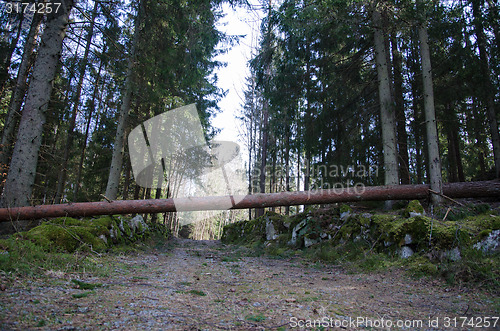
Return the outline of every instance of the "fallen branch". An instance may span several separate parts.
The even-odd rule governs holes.
[[[465,205],[445,195],[439,192],[435,191],[431,189],[429,189],[429,193],[430,192],[434,194],[438,195],[446,199],[459,205],[463,207],[465,207]]]
[[[276,193],[265,193],[242,196],[220,196],[165,199],[131,200],[122,200],[51,205],[43,205],[27,207],[5,208],[0,208],[0,222],[15,220],[37,219],[68,216],[73,217],[84,217],[102,215],[175,212],[176,206],[182,206],[182,211],[221,210],[227,210],[227,200],[240,201],[229,209],[241,209],[299,205],[328,204],[340,202],[424,199],[428,197],[429,191],[429,185],[419,185],[378,186],[370,187],[352,187],[344,189],[327,189],[312,191],[286,192]],[[500,180],[491,181],[453,183],[443,184],[443,193],[448,197],[459,198],[476,197],[500,197]]]

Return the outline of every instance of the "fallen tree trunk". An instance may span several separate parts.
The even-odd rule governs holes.
[[[429,197],[429,185],[419,185],[378,186],[368,187],[352,187],[344,189],[328,189],[313,191],[308,191],[273,193],[255,194],[243,197],[221,196],[166,199],[131,200],[118,200],[112,201],[75,203],[52,205],[43,205],[28,207],[0,208],[0,222],[15,220],[21,220],[68,216],[69,217],[81,217],[101,215],[144,213],[159,213],[176,211],[175,205],[182,205],[184,211],[219,210],[227,210],[227,198],[240,202],[233,205],[232,209],[242,209],[299,205],[326,204],[339,202],[422,199]],[[455,198],[500,197],[500,180],[488,181],[453,183],[443,184],[443,194],[448,197]]]

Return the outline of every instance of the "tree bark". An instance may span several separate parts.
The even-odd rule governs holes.
[[[16,84],[12,93],[7,115],[2,133],[0,159],[0,164],[6,167],[8,164],[14,141],[14,133],[20,117],[20,112],[23,100],[26,92],[27,82],[30,66],[34,59],[34,50],[42,19],[42,15],[34,15],[32,23],[24,45],[22,58],[18,72],[16,82]],[[0,178],[0,182],[3,182],[3,174]]]
[[[397,127],[398,156],[399,158],[399,173],[401,184],[410,184],[409,162],[408,145],[408,140],[406,128],[406,120],[403,90],[402,61],[401,54],[399,51],[397,41],[395,36],[391,36],[394,78],[394,90],[395,112]]]
[[[477,157],[480,169],[480,173],[478,177],[481,180],[487,180],[487,173],[485,157],[486,157],[485,152],[488,148],[486,147],[485,136],[483,133],[483,124],[482,113],[480,113],[477,107],[477,103],[473,97],[472,106],[472,110],[473,118],[471,122],[471,127],[469,132],[473,132],[473,136],[475,140],[474,149],[477,153]]]
[[[378,8],[374,8],[372,15],[374,27],[374,36],[376,63],[378,79],[381,117],[382,132],[385,178],[384,183],[387,185],[394,185],[399,184],[398,171],[396,132],[396,126],[394,108],[392,102],[387,59],[385,48],[383,27],[381,14]],[[386,202],[386,208],[391,208],[391,202]]]
[[[110,199],[115,200],[118,194],[118,190],[122,168],[126,126],[131,106],[133,73],[135,65],[135,57],[139,36],[139,30],[141,22],[143,1],[140,1],[138,7],[138,12],[134,24],[135,26],[131,52],[128,61],[128,67],[121,107],[118,117],[118,122],[113,151],[112,158],[105,195]]]
[[[495,41],[497,46],[497,49],[500,50],[500,25],[499,27],[500,17],[498,7],[497,3],[496,5],[492,0],[487,0],[489,8],[490,14],[490,19],[492,23],[492,26],[495,37]]]
[[[290,134],[288,130],[286,130],[285,136],[285,189],[287,192],[290,191]],[[289,206],[286,206],[285,210],[285,214],[288,216],[290,212],[290,210]]]
[[[18,24],[16,36],[12,39],[8,47],[7,46],[7,51],[4,59],[2,59],[3,64],[2,69],[0,73],[0,98],[2,98],[6,87],[8,85],[9,77],[9,72],[11,65],[12,61],[12,57],[18,43],[21,34],[24,15],[18,14],[20,16]]]
[[[267,159],[268,137],[269,108],[269,101],[265,98],[262,111],[263,111],[262,139],[261,150],[261,159],[259,185],[260,183],[260,192],[265,194],[266,168]],[[268,17],[267,36],[267,40],[265,46],[264,52],[270,52],[271,22],[271,8],[272,0],[269,0],[268,7]],[[265,73],[265,85],[267,86],[271,78],[269,72],[270,68],[270,64],[266,64]],[[258,216],[264,215],[264,209],[260,209],[256,211]]]
[[[28,91],[10,166],[0,205],[5,207],[28,206],[30,200],[36,173],[39,149],[41,144],[45,114],[50,99],[52,88],[52,82],[55,76],[62,48],[63,41],[70,11],[73,5],[73,0],[64,0],[58,12],[54,12],[48,16],[36,62],[35,61],[32,78]]]
[[[423,122],[422,113],[422,103],[419,97],[421,88],[417,78],[420,67],[418,52],[418,44],[416,34],[416,30],[412,31],[412,35],[411,50],[409,59],[410,63],[410,69],[413,74],[410,82],[411,86],[413,121],[411,124],[412,132],[415,142],[414,148],[415,152],[416,183],[422,185],[424,176],[423,174],[424,164],[427,164],[427,154],[423,152],[423,145],[425,142],[422,126]]]
[[[82,88],[88,62],[88,57],[94,32],[95,19],[97,15],[97,10],[99,2],[95,1],[90,23],[89,30],[87,34],[84,54],[80,64],[79,79],[75,96],[73,102],[73,108],[70,120],[63,157],[61,170],[59,173],[56,193],[55,200],[55,204],[60,203],[64,191],[64,187],[66,182],[68,162],[69,160],[70,152],[73,147],[75,125],[79,107]]]
[[[487,108],[488,121],[490,126],[490,131],[493,148],[493,152],[495,167],[495,177],[500,179],[500,137],[496,115],[495,104],[495,88],[492,83],[486,47],[486,38],[482,21],[482,17],[480,7],[483,1],[479,0],[472,0],[472,3],[474,19],[475,31],[477,39],[477,44],[479,51],[479,55],[482,77],[481,81],[483,85],[483,98],[486,104]]]
[[[439,151],[438,139],[434,102],[434,97],[432,75],[432,69],[431,64],[427,30],[425,26],[420,26],[418,29],[420,44],[420,49],[422,65],[424,102],[424,110],[426,123],[427,141],[429,160],[429,169],[430,185],[431,189],[437,192],[442,192],[442,184],[441,163]],[[432,202],[436,205],[442,202],[441,196],[437,195],[432,195]]]
[[[80,187],[81,183],[81,179],[83,168],[83,164],[85,156],[87,145],[88,138],[90,133],[90,125],[92,120],[92,116],[95,110],[96,106],[96,100],[98,96],[99,89],[101,77],[101,73],[104,63],[101,59],[95,82],[94,83],[94,88],[90,105],[88,111],[84,138],[83,138],[80,149],[80,157],[73,196],[73,201],[77,201]],[[106,46],[102,52],[105,53],[106,50]]]
[[[190,205],[190,211],[213,210],[225,209],[228,197],[213,196],[213,197],[182,198],[174,199],[126,200],[75,203],[55,205],[41,205],[32,207],[0,208],[0,222],[29,219],[39,219],[51,217],[86,217],[100,215],[107,215],[141,213],[152,213],[175,212],[175,205],[176,201],[182,202],[183,207]],[[231,209],[263,208],[265,207],[280,206],[323,204],[330,204],[339,202],[426,199],[431,194],[429,185],[420,184],[418,185],[401,185],[362,187],[352,187],[345,189],[337,189],[319,190],[312,192],[305,191],[257,194],[233,198],[237,201],[244,199]],[[443,184],[443,194],[450,198],[489,197],[500,197],[500,180],[492,181],[453,183]],[[175,222],[171,227],[176,227]]]

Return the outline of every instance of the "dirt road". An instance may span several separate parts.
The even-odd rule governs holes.
[[[312,329],[332,329],[336,327],[349,330],[369,328],[377,329],[438,330],[467,329],[490,323],[490,329],[498,329],[500,322],[493,328],[494,316],[498,316],[498,298],[470,289],[449,288],[444,282],[410,278],[400,271],[370,274],[350,274],[337,267],[310,263],[299,258],[287,259],[271,259],[263,257],[250,257],[238,254],[236,247],[223,245],[216,241],[177,240],[168,249],[129,255],[116,255],[100,258],[107,271],[105,276],[72,275],[48,271],[46,276],[34,279],[20,279],[0,293],[0,324],[2,330],[19,329],[80,330],[111,329],[129,330],[164,329],[189,330],[251,330],[276,329],[285,330],[303,326]],[[83,288],[71,280],[76,278],[86,283],[102,285],[91,289]]]

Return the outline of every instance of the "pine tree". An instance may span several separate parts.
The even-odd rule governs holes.
[[[73,0],[64,0],[58,11],[54,11],[48,15],[36,61],[34,65],[32,78],[28,90],[25,104],[22,115],[16,142],[9,170],[2,197],[1,205],[5,207],[22,206],[29,206],[37,168],[38,154],[42,140],[43,126],[45,119],[44,112],[47,108],[52,88],[52,81],[55,76],[69,15],[73,5]]]

